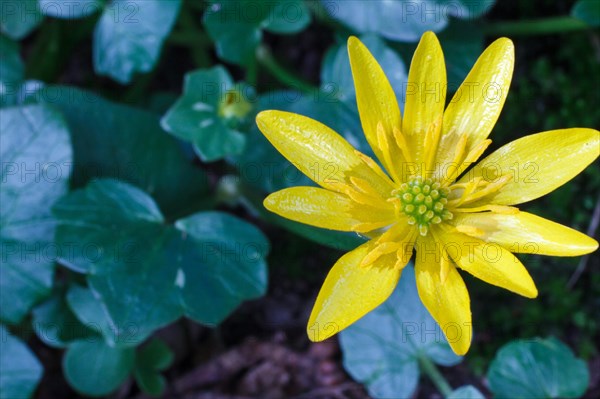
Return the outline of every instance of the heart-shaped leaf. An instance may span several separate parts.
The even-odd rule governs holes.
[[[154,396],[158,396],[162,394],[166,386],[166,381],[160,372],[168,368],[171,364],[174,358],[174,354],[162,340],[154,339],[139,350],[136,357],[136,363],[134,373],[137,382],[141,389],[147,393]]]
[[[344,367],[356,380],[364,383],[372,396],[376,398],[410,397],[417,387],[419,376],[419,357],[426,357],[443,366],[450,366],[458,364],[463,359],[453,353],[443,333],[420,301],[417,291],[413,266],[407,266],[403,271],[398,287],[386,302],[340,333],[340,338]]]
[[[66,125],[60,114],[48,106],[26,106],[0,109],[0,134],[2,145],[0,151],[2,162],[2,179],[0,183],[1,220],[0,225],[0,242],[2,249],[2,266],[0,270],[0,320],[17,324],[35,303],[48,294],[52,283],[56,250],[52,243],[55,225],[50,209],[54,202],[66,192],[72,165],[72,150]]]
[[[262,38],[262,29],[275,33],[287,34],[299,32],[309,24],[311,19],[309,11],[301,0],[277,0],[261,2],[250,0],[213,0],[204,15],[203,19],[205,27],[208,33],[215,42],[217,53],[221,59],[237,64],[246,64],[254,59],[254,53]]]
[[[22,39],[31,33],[42,21],[43,17],[37,0],[3,0],[1,4],[0,21],[0,32],[15,40]]]
[[[202,212],[176,221],[174,225],[166,224],[157,206],[145,192],[124,183],[109,179],[92,181],[85,189],[76,191],[64,198],[55,206],[54,211],[60,222],[56,237],[61,248],[69,244],[73,249],[69,258],[61,257],[60,262],[74,270],[87,274],[88,284],[105,309],[116,335],[116,344],[129,346],[139,344],[155,330],[185,315],[199,322],[210,325],[218,324],[244,300],[257,297],[264,293],[267,279],[265,257],[268,251],[268,242],[259,230],[235,217],[219,212]]]
[[[208,162],[217,160],[229,155],[239,154],[244,148],[246,140],[245,136],[233,127],[239,122],[244,119],[251,110],[251,105],[247,100],[248,94],[235,87],[229,74],[221,65],[205,70],[199,70],[186,74],[183,94],[164,116],[161,121],[162,127],[175,136],[192,143],[196,151],[202,160]],[[240,109],[236,114],[234,107]]]
[[[97,337],[99,332],[95,325],[87,325],[82,323],[74,314],[68,305],[64,293],[64,289],[57,289],[53,296],[38,306],[33,311],[33,325],[36,335],[46,344],[52,347],[59,348],[64,348],[74,341],[86,338]]]
[[[62,111],[70,128],[75,156],[73,175],[73,185],[80,188],[93,178],[112,177],[132,183],[142,188],[153,196],[167,215],[175,214],[181,215],[182,211],[201,209],[207,202],[208,181],[201,169],[193,167],[190,160],[186,159],[178,142],[162,130],[156,115],[142,110],[111,102],[89,92],[70,87],[50,86],[43,89],[39,97]]]
[[[132,80],[134,73],[143,73],[151,71],[158,60],[163,42],[171,30],[177,18],[181,4],[181,0],[146,0],[137,2],[126,0],[113,0],[104,11],[96,27],[94,34],[94,68],[98,74],[109,76],[121,83],[126,84]]]
[[[42,377],[43,369],[41,364],[22,341],[8,333],[4,326],[0,325],[0,371],[0,398],[5,399],[22,398],[26,399],[31,397],[38,384]]]
[[[135,350],[131,348],[117,348],[108,346],[103,340],[97,338],[92,340],[85,340],[77,341],[70,345],[65,354],[63,361],[63,369],[66,379],[74,389],[83,394],[97,397],[106,395],[117,389],[129,375],[133,367],[135,359]]]
[[[355,31],[361,33],[374,33],[391,40],[405,42],[417,42],[425,31],[441,32],[446,27],[451,16],[460,19],[472,19],[480,16],[490,9],[496,0],[486,0],[474,2],[462,0],[458,1],[438,0],[429,0],[416,2],[410,0],[360,1],[322,0],[323,5],[329,16],[340,21]]]
[[[543,398],[578,398],[583,395],[589,385],[589,373],[586,363],[582,360],[575,357],[570,348],[555,338],[543,339],[538,338],[530,340],[516,340],[507,344],[500,349],[491,364],[487,376],[490,388],[496,397]]]
[[[82,287],[73,283],[67,292],[66,299],[68,305],[75,316],[83,325],[102,336],[109,346],[115,346],[119,339],[119,335],[120,331],[116,331],[111,324],[110,318],[102,304],[94,295],[90,289]]]

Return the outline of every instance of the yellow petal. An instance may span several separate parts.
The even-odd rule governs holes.
[[[341,136],[326,126],[310,118],[292,113],[280,111],[264,111],[257,114],[256,121],[259,129],[277,150],[308,177],[323,187],[338,191],[335,183],[348,183],[350,176],[356,176],[368,181],[380,192],[389,194],[391,190],[391,182],[378,174],[365,163],[358,152]]]
[[[387,159],[392,158],[386,155],[380,145],[377,129],[379,123],[381,123],[386,138],[385,142],[389,143],[390,150],[399,153],[396,148],[394,136],[394,128],[399,129],[401,125],[401,118],[400,111],[395,94],[384,72],[381,67],[364,44],[357,37],[349,37],[347,46],[356,93],[357,104],[364,133],[375,154],[389,172],[393,175],[400,162],[393,164]]]
[[[372,224],[377,223],[382,227],[394,220],[394,206],[390,204],[387,213],[384,208],[378,212],[363,212],[360,207],[355,207],[353,201],[344,195],[324,189],[315,187],[294,187],[275,192],[267,197],[264,201],[264,205],[268,210],[288,219],[318,227],[335,230],[346,231],[354,231],[358,225],[366,223]]]
[[[459,267],[487,283],[501,287],[526,297],[533,298],[537,296],[537,290],[531,276],[519,260],[509,251],[494,243],[489,243],[467,235],[456,232],[446,232],[439,235],[444,249]]]
[[[428,236],[418,241],[415,272],[417,286],[420,298],[424,305],[443,331],[451,347],[456,354],[463,355],[469,350],[472,334],[470,302],[469,295],[463,280],[453,264],[446,262],[443,272],[445,276],[441,277],[441,264],[447,255],[441,253],[439,244]]]
[[[404,117],[401,132],[406,135],[409,146],[415,154],[414,158],[419,165],[425,158],[424,140],[427,132],[431,125],[442,120],[445,103],[447,80],[443,53],[438,40],[433,32],[426,32],[422,37],[412,59],[408,79],[406,93],[406,103],[404,109]],[[436,151],[428,147],[427,151]]]
[[[462,136],[466,134],[467,142],[465,153],[469,153],[473,148],[488,137],[498,118],[508,93],[513,71],[514,59],[514,47],[512,41],[506,38],[500,38],[490,45],[479,58],[452,99],[444,114],[442,138],[438,150],[436,160],[441,168],[454,160],[454,150]]]
[[[538,198],[556,189],[577,175],[598,157],[600,153],[600,131],[584,128],[573,128],[569,129],[556,130],[530,135],[514,141],[502,147],[480,162],[458,182],[463,183],[480,176],[487,181],[495,181],[505,175],[511,175],[513,179],[491,198],[483,201],[501,205],[509,205],[518,204]]]
[[[577,256],[593,252],[598,248],[598,243],[593,239],[575,230],[551,221],[526,212],[521,212],[514,214],[501,214],[490,212],[471,214],[456,214],[452,224],[471,226],[481,233],[478,237],[485,241],[497,243],[514,253],[528,253],[557,256]]]
[[[329,273],[319,293],[309,319],[307,330],[310,341],[321,341],[335,335],[384,302],[394,290],[400,277],[402,269],[405,265],[397,265],[397,259],[396,254],[389,254],[380,256],[368,266],[360,266],[364,258],[381,243],[371,240],[345,255],[338,260]]]

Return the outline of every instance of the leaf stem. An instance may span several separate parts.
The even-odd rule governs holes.
[[[440,393],[445,397],[449,396],[453,390],[445,378],[440,372],[435,364],[425,355],[419,355],[418,360],[422,370],[429,378],[433,383]]]
[[[576,18],[568,16],[561,16],[548,18],[514,21],[504,21],[489,23],[483,27],[484,33],[488,35],[497,36],[540,35],[567,32],[581,30],[590,28],[590,26],[585,22]]]
[[[278,63],[267,46],[261,44],[256,51],[256,57],[259,63],[275,77],[280,82],[285,85],[306,93],[313,93],[319,90],[312,85],[288,70]]]

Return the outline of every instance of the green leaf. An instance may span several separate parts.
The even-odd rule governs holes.
[[[118,345],[135,345],[141,342],[155,330],[185,315],[199,322],[211,325],[218,324],[243,301],[264,294],[267,280],[265,259],[268,249],[268,241],[257,228],[232,216],[217,212],[198,213],[175,222],[174,226],[166,224],[156,205],[148,195],[135,187],[114,180],[102,179],[91,182],[85,189],[76,191],[61,200],[54,209],[60,224],[55,238],[62,247],[69,245],[77,249],[93,247],[95,251],[72,251],[69,259],[60,258],[60,262],[77,271],[86,273],[89,286],[106,311]]]
[[[0,242],[2,249],[2,266],[0,270],[0,319],[10,323],[18,323],[35,303],[47,295],[52,285],[56,249],[52,243],[55,225],[50,209],[54,202],[66,192],[72,164],[72,152],[67,128],[60,114],[47,106],[26,106],[0,109],[0,135],[2,144],[0,151],[2,162],[2,179],[0,183],[1,220],[0,225]]]
[[[96,27],[94,34],[94,67],[97,74],[109,76],[123,84],[130,83],[135,72],[144,73],[151,71],[158,61],[163,42],[171,30],[177,18],[181,4],[181,0],[147,0],[134,2],[127,0],[113,0],[103,13]]]
[[[135,359],[135,352],[133,348],[114,348],[107,345],[99,338],[92,341],[77,341],[70,345],[65,354],[63,361],[63,369],[65,377],[71,386],[77,391],[85,395],[98,397],[106,395],[117,389],[128,377],[133,367]]]
[[[156,372],[156,371],[145,368],[134,368],[134,375],[137,383],[140,389],[144,392],[152,396],[157,397],[161,396],[164,392],[167,384],[165,378],[161,374]]]
[[[600,27],[600,3],[596,0],[578,0],[573,7],[570,14],[574,17],[584,21],[590,26],[595,27]]]
[[[0,325],[0,399],[30,398],[35,390],[42,377],[43,370],[42,365],[22,341],[8,333],[4,326]]]
[[[132,183],[142,188],[157,200],[161,208],[169,215],[192,209],[198,209],[207,203],[208,180],[205,174],[198,168],[193,167],[190,161],[186,160],[178,143],[161,129],[155,114],[108,101],[92,93],[69,87],[52,86],[43,89],[39,97],[59,108],[65,117],[70,128],[75,155],[72,185],[76,187],[82,187],[91,179],[101,177],[112,177]]]
[[[107,312],[115,335],[115,344],[134,345],[143,341],[152,331],[177,319],[181,314],[175,287],[176,270],[164,257],[164,244],[173,235],[170,230],[163,227],[163,218],[153,200],[138,188],[113,180],[95,180],[82,190],[78,190],[63,198],[53,209],[60,223],[56,233],[56,240],[61,248],[72,247],[68,258],[62,257],[58,261],[74,270],[88,275],[88,284]]]
[[[166,382],[164,378],[159,372],[168,368],[171,364],[174,357],[173,353],[163,341],[158,339],[154,339],[138,351],[136,358],[136,365],[134,371],[134,375],[138,384],[143,391],[154,396],[158,396],[162,394],[166,386]]]
[[[77,319],[69,307],[66,301],[62,290],[57,290],[53,296],[33,310],[33,323],[34,331],[41,341],[50,346],[56,348],[65,348],[73,341],[95,336],[99,332],[94,325],[84,325]]]
[[[24,65],[20,56],[19,45],[3,35],[0,35],[0,106],[15,104],[18,91],[24,76]]]
[[[403,271],[398,287],[386,302],[340,333],[340,338],[344,367],[356,380],[364,383],[370,395],[376,398],[410,397],[417,387],[419,376],[418,357],[426,356],[436,363],[445,366],[457,365],[463,359],[455,355],[449,346],[442,332],[420,301],[417,291],[413,266],[407,266]]]
[[[478,389],[471,385],[466,385],[468,386],[463,386],[454,390],[451,394],[446,397],[446,399],[485,399],[485,397]]]
[[[174,354],[166,344],[161,339],[152,339],[149,343],[143,346],[139,351],[136,358],[137,367],[148,368],[153,370],[162,371],[170,367],[174,359]]]
[[[214,325],[219,323],[246,299],[254,298],[264,295],[266,290],[267,274],[265,259],[269,249],[268,239],[257,228],[230,215],[219,212],[204,212],[176,221],[175,226],[180,234],[177,240],[172,242],[171,252],[185,255],[179,263],[178,282],[182,281],[181,294],[186,314],[193,319],[203,324]]]
[[[247,93],[240,93],[235,90],[232,79],[226,69],[221,66],[216,66],[210,69],[199,70],[186,74],[183,94],[169,110],[161,120],[161,124],[164,129],[175,136],[192,143],[197,153],[203,161],[208,162],[218,160],[228,155],[239,154],[244,148],[246,139],[243,134],[227,125],[227,120],[223,114],[222,103],[229,92],[238,98],[232,101],[244,102],[249,105],[246,99]]]
[[[203,22],[208,33],[215,42],[218,56],[223,60],[237,64],[243,65],[252,61],[255,56],[255,51],[262,38],[262,29],[275,33],[288,34],[299,32],[311,22],[310,14],[302,1],[298,0],[275,0],[267,2],[258,2],[250,0],[213,0],[203,17]]]
[[[589,384],[589,372],[586,364],[583,360],[576,358],[571,349],[555,338],[543,339],[538,338],[530,340],[516,340],[507,344],[500,349],[491,364],[487,374],[490,390],[498,397],[541,398],[579,398],[584,394]]]
[[[2,0],[0,14],[0,32],[5,34],[12,39],[17,40],[22,39],[28,35],[42,22],[43,18],[38,4],[38,0]]]
[[[39,0],[39,4],[42,14],[55,18],[70,19],[76,19],[86,17],[94,14],[102,10],[104,6],[105,0],[80,0],[76,1],[70,0]]]
[[[409,0],[391,0],[379,2],[373,1],[356,1],[344,2],[340,0],[322,0],[323,5],[329,16],[340,21],[355,31],[361,33],[375,33],[391,40],[405,42],[417,42],[423,33],[429,30],[439,32],[446,28],[450,17],[462,19],[472,19],[480,16],[489,10],[495,1],[487,0],[475,2],[464,0],[459,1],[441,0],[432,0],[417,2]]]
[[[66,297],[67,303],[71,310],[80,322],[104,337],[105,342],[111,346],[115,346],[119,340],[118,331],[114,330],[108,315],[101,302],[94,295],[90,289],[74,284],[69,288]]]
[[[275,0],[271,6],[267,1],[266,7],[271,7],[268,16],[261,23],[262,28],[272,33],[283,34],[292,34],[301,31],[311,23],[311,15],[308,9],[301,0]]]

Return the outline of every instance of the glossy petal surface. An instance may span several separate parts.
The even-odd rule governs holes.
[[[321,341],[334,335],[348,326],[385,301],[393,291],[397,284],[401,274],[401,268],[394,267],[397,260],[395,254],[380,256],[371,266],[360,266],[361,262],[372,250],[376,245],[374,239],[341,257],[330,271],[319,293],[308,322],[307,331],[309,338],[313,341]]]
[[[274,147],[308,177],[321,186],[339,192],[338,184],[348,182],[351,175],[364,178],[370,182],[383,193],[391,191],[390,182],[385,180],[366,165],[357,152],[345,139],[328,127],[312,119],[297,114],[280,111],[262,111],[256,118],[257,124],[261,131]]]
[[[377,126],[381,122],[388,137],[388,142],[395,146],[393,135],[394,127],[398,129],[401,127],[401,118],[399,106],[394,92],[388,80],[381,67],[363,43],[355,37],[350,37],[348,41],[348,50],[354,83],[356,91],[357,104],[363,129],[367,140],[377,156],[385,166],[388,171],[394,170],[399,165],[387,162],[380,146],[377,134]]]
[[[523,265],[511,252],[496,244],[488,243],[461,233],[447,233],[439,234],[444,248],[459,267],[487,283],[501,287],[526,297],[534,299],[537,295],[537,290],[531,277]]]
[[[484,234],[478,238],[491,242],[496,243],[515,253],[527,253],[558,256],[578,256],[593,252],[598,248],[598,243],[593,239],[573,229],[526,212],[520,212],[516,214],[499,214],[490,212],[475,214],[462,214],[457,216],[453,222],[457,225],[462,225],[474,227]]]
[[[476,177],[481,177],[487,181],[494,181],[501,176],[511,174],[513,179],[494,196],[489,202],[502,205],[510,205],[523,203],[540,197],[552,191],[566,183],[582,171],[600,155],[600,134],[597,130],[582,128],[567,129],[555,130],[526,136],[505,145],[477,164],[474,169],[466,173],[460,182],[465,182]]]
[[[415,153],[415,161],[423,161],[425,135],[432,123],[441,123],[445,104],[447,82],[446,77],[446,71],[443,53],[437,37],[431,32],[426,32],[421,39],[413,57],[410,68],[407,85],[405,110],[402,128],[402,132],[407,136],[411,150]]]
[[[394,215],[392,207],[389,212],[377,213],[365,213],[353,206],[354,202],[348,196],[331,191],[315,187],[295,187],[278,191],[270,195],[265,199],[264,204],[267,209],[283,217],[299,222],[322,228],[344,231],[352,231],[358,225],[362,223],[380,223],[384,225],[389,224],[390,217]]]
[[[456,147],[461,135],[467,134],[467,152],[482,140],[488,137],[499,116],[509,91],[514,65],[514,46],[511,40],[504,38],[500,38],[491,44],[479,58],[450,102],[444,114],[442,136],[436,160],[443,164],[452,161]]]
[[[448,272],[443,280],[440,274],[440,262],[441,256],[448,256],[440,252],[441,246],[429,236],[425,239],[420,240],[417,249],[415,272],[418,290],[421,300],[441,328],[454,352],[459,355],[465,354],[469,349],[472,335],[470,303],[469,294],[462,278],[454,266],[450,265]]]

